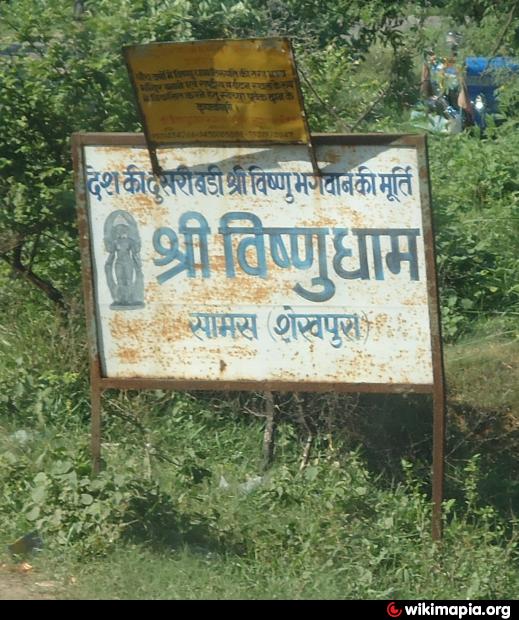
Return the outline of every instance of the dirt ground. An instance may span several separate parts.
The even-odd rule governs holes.
[[[45,580],[42,576],[32,572],[32,570],[20,565],[10,565],[2,564],[0,567],[0,600],[50,600],[59,599],[59,583]]]

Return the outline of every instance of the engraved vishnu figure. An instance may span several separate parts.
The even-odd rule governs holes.
[[[140,250],[141,244],[136,221],[127,211],[117,210],[108,216],[104,225],[104,239],[106,250],[109,254],[105,264],[105,271],[107,282],[113,302],[109,308],[119,310],[135,309],[144,307],[144,288],[142,268],[140,257]]]

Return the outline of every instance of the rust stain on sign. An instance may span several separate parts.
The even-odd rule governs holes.
[[[133,365],[141,362],[143,358],[142,356],[142,352],[140,349],[125,347],[116,349],[116,354],[119,360],[123,364],[128,364]]]

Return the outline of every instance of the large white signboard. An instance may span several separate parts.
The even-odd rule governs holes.
[[[307,382],[333,384],[433,385],[431,316],[426,255],[427,222],[423,214],[424,191],[419,149],[416,143],[378,144],[350,144],[323,140],[315,151],[323,176],[315,177],[306,146],[246,147],[180,147],[163,151],[163,176],[153,177],[145,145],[93,144],[83,146],[83,169],[92,266],[98,346],[103,377],[210,381]]]

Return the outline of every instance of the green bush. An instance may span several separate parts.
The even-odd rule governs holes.
[[[185,528],[172,499],[161,491],[157,483],[143,474],[142,467],[131,466],[106,469],[94,478],[91,473],[90,457],[86,446],[74,447],[62,437],[54,436],[44,438],[29,434],[24,438],[16,432],[0,457],[2,503],[0,517],[4,533],[14,534],[35,529],[42,535],[46,549],[54,550],[66,547],[68,552],[79,556],[103,554],[114,549],[122,535],[137,537],[149,537],[154,528],[173,529],[172,534],[180,536]]]
[[[433,206],[436,229],[439,279],[442,302],[444,332],[447,339],[453,339],[470,328],[471,322],[493,314],[508,314],[513,321],[519,309],[519,194],[516,172],[519,166],[519,137],[512,123],[489,129],[486,136],[468,133],[453,136],[437,137],[430,140],[430,154]]]

